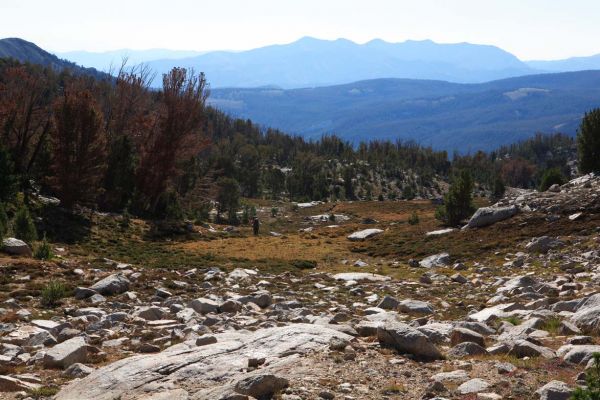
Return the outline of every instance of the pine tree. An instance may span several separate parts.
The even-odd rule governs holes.
[[[565,183],[566,179],[562,173],[559,168],[551,168],[547,170],[543,174],[539,188],[539,191],[546,191],[551,186],[555,184],[561,185]]]
[[[118,210],[122,209],[129,203],[133,196],[135,185],[135,170],[137,161],[132,141],[128,136],[123,135],[113,140],[109,153],[106,173],[104,179],[104,187],[105,191],[103,205],[109,209]]]
[[[24,241],[30,244],[36,240],[37,240],[37,231],[27,207],[22,206],[18,211],[15,217],[14,225],[13,229],[16,238]]]
[[[12,200],[16,192],[17,188],[17,178],[13,171],[13,164],[10,158],[8,151],[0,144],[0,202],[6,202]]]
[[[347,200],[354,200],[355,198],[354,188],[353,184],[354,170],[350,167],[344,168],[343,175],[345,193],[345,196]]]
[[[580,125],[577,136],[579,157],[579,171],[584,174],[592,172],[600,173],[600,108],[598,108],[586,113]]]
[[[222,177],[217,182],[218,190],[217,201],[219,204],[218,210],[219,214],[226,212],[228,215],[228,219],[229,223],[234,224],[238,223],[236,214],[239,207],[240,195],[240,190],[239,185],[236,180],[232,178]]]
[[[0,239],[1,239],[7,235],[9,226],[8,216],[7,215],[3,204],[1,202],[0,205]]]
[[[448,225],[453,226],[458,225],[461,221],[469,216],[473,213],[474,209],[472,202],[473,180],[471,174],[466,170],[462,170],[454,179],[450,187],[449,191],[444,198],[444,205],[439,208],[436,212],[436,218],[440,219]]]
[[[492,198],[493,200],[497,200],[503,197],[506,189],[503,181],[500,175],[496,174],[493,181],[492,186]]]

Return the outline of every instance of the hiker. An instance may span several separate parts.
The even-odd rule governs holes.
[[[252,224],[253,228],[253,232],[255,236],[258,236],[259,232],[259,229],[260,225],[259,221],[257,217],[254,217]]]

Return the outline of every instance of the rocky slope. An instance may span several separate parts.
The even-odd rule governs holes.
[[[428,241],[447,235],[466,240],[470,234],[491,235],[502,223],[519,230],[530,224],[554,221],[554,231],[515,244],[511,252],[485,248],[468,259],[460,260],[450,254],[433,254],[425,260],[381,259],[400,272],[393,278],[343,263],[345,274],[319,270],[299,274],[246,268],[152,268],[104,260],[100,266],[65,256],[60,262],[35,264],[25,256],[0,259],[3,284],[13,290],[1,304],[0,343],[0,388],[3,398],[52,395],[57,399],[420,399],[565,399],[583,381],[593,353],[600,350],[600,263],[598,219],[600,208],[600,178],[589,175],[545,192],[513,192],[494,207],[515,206],[519,213],[502,214],[504,221],[482,227],[433,234]],[[26,292],[29,282],[48,282],[49,276],[66,278],[78,286],[60,308],[48,311]],[[374,244],[388,233],[378,231],[376,235],[353,235]]]

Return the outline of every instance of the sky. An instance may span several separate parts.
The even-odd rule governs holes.
[[[60,52],[76,50],[103,51],[127,48],[132,49],[166,48],[177,50],[244,50],[272,44],[288,43],[305,36],[327,39],[347,38],[361,44],[377,37],[392,42],[430,39],[440,43],[466,42],[495,45],[514,54],[522,60],[554,59],[600,54],[600,1],[596,0],[195,0],[0,0],[0,37],[18,37],[34,42],[46,50]]]

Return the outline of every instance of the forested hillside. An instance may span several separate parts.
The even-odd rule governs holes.
[[[574,134],[584,113],[597,106],[600,95],[600,70],[568,73],[536,75],[468,85],[437,81],[386,79],[357,82],[345,85],[293,90],[268,89],[218,89],[213,91],[209,100],[215,106],[238,117],[249,118],[258,123],[310,138],[320,137],[324,133],[334,133],[353,143],[371,139],[386,140],[413,140],[420,144],[451,152],[456,150],[464,154],[480,150],[492,151],[499,146],[530,138],[537,132]]]
[[[106,73],[97,70],[93,68],[87,68],[66,60],[60,58],[53,54],[46,51],[35,44],[19,38],[6,38],[0,40],[0,58],[10,59],[11,58],[18,61],[31,63],[48,67],[58,71],[65,69],[69,69],[76,74],[84,74],[94,76],[98,78],[107,78]]]
[[[261,197],[299,201],[316,200],[392,199],[437,198],[454,170],[467,168],[474,172],[483,195],[500,180],[512,185],[535,186],[546,168],[563,164],[573,156],[571,139],[560,136],[538,138],[489,154],[455,155],[452,162],[445,151],[437,151],[409,142],[374,141],[354,145],[335,136],[328,136],[312,141],[271,129],[264,130],[249,120],[234,119],[206,105],[207,83],[203,75],[192,75],[184,69],[175,69],[163,76],[163,88],[156,92],[148,87],[148,70],[137,68],[121,71],[117,79],[97,79],[51,68],[5,60],[0,62],[0,123],[2,139],[2,171],[5,176],[4,199],[20,189],[28,193],[36,191],[58,197],[67,208],[79,203],[111,211],[127,210],[140,215],[202,218],[210,207],[209,201],[216,200],[233,210],[239,206],[239,197]],[[522,172],[518,180],[513,170],[518,167]],[[556,152],[558,142],[566,151]]]
[[[203,75],[193,75],[182,69],[175,69],[164,76],[162,91],[149,90],[147,71],[142,69],[122,70],[116,80],[77,76],[66,70],[58,72],[51,68],[5,60],[0,63],[0,122],[4,152],[4,170],[14,177],[12,186],[31,191],[30,182],[35,182],[43,192],[59,197],[65,206],[83,204],[116,211],[127,209],[140,214],[163,216],[169,213],[195,213],[207,199],[215,198],[232,187],[246,197],[266,196],[299,200],[368,197],[393,189],[392,198],[405,189],[414,195],[433,196],[436,192],[424,189],[433,186],[436,176],[448,175],[450,165],[446,154],[411,144],[373,143],[355,148],[333,136],[310,142],[273,130],[263,131],[249,121],[232,119],[205,104],[208,93]]]

